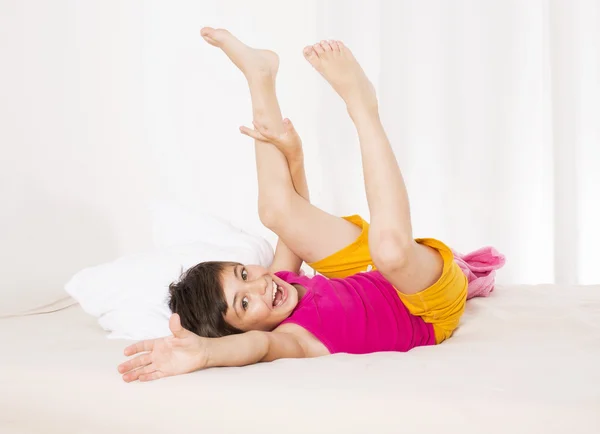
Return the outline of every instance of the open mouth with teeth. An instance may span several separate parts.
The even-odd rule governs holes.
[[[272,307],[274,308],[278,307],[284,303],[286,298],[286,291],[281,287],[277,285],[275,281],[272,281],[273,288],[272,295]]]

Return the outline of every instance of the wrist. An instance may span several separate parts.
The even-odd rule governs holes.
[[[199,337],[198,342],[195,359],[196,361],[195,366],[195,370],[199,370],[214,366],[216,366],[212,364],[215,358],[213,341],[216,339],[212,339],[201,337]]]
[[[304,161],[304,157],[303,150],[301,146],[299,146],[290,149],[286,151],[285,155],[287,160],[290,165],[293,164],[302,164]]]

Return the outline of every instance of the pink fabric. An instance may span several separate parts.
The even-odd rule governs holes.
[[[282,324],[295,323],[309,331],[326,346],[331,354],[340,352],[358,354],[386,351],[407,351],[418,346],[435,345],[435,335],[432,325],[411,314],[399,298],[395,289],[378,271],[365,272],[342,278],[328,278],[319,275],[312,277],[302,276],[286,271],[281,271],[274,274],[290,284],[298,283],[307,289],[306,293],[300,300],[291,315]]]
[[[484,297],[489,296],[494,289],[496,270],[502,268],[505,263],[505,256],[492,247],[487,246],[465,255],[463,255],[453,250],[454,258],[456,262],[468,279],[468,292],[467,299],[480,296]]]

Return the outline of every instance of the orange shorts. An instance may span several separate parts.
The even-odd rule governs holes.
[[[424,321],[432,324],[435,332],[436,343],[440,343],[450,337],[459,324],[460,319],[465,309],[468,282],[466,276],[454,261],[454,257],[450,248],[440,241],[430,238],[420,239],[414,241],[435,248],[443,258],[443,271],[438,281],[431,286],[415,294],[404,294],[398,291],[399,296],[406,307],[414,315],[422,317]],[[362,228],[361,233],[354,242],[335,253],[323,259],[308,265],[320,274],[332,278],[340,278],[362,272],[376,269],[370,254],[368,242],[368,235],[369,223],[357,215],[342,218]]]

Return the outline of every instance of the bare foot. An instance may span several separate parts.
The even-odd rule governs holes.
[[[374,88],[350,50],[340,41],[322,41],[318,43],[304,48],[304,56],[313,67],[327,80],[346,103],[349,111],[361,108],[377,109],[377,99]]]
[[[200,34],[208,43],[223,50],[236,66],[243,72],[247,79],[259,77],[269,77],[274,79],[277,73],[279,64],[279,57],[274,51],[255,49],[247,46],[225,29],[215,29],[208,27],[201,28]]]

